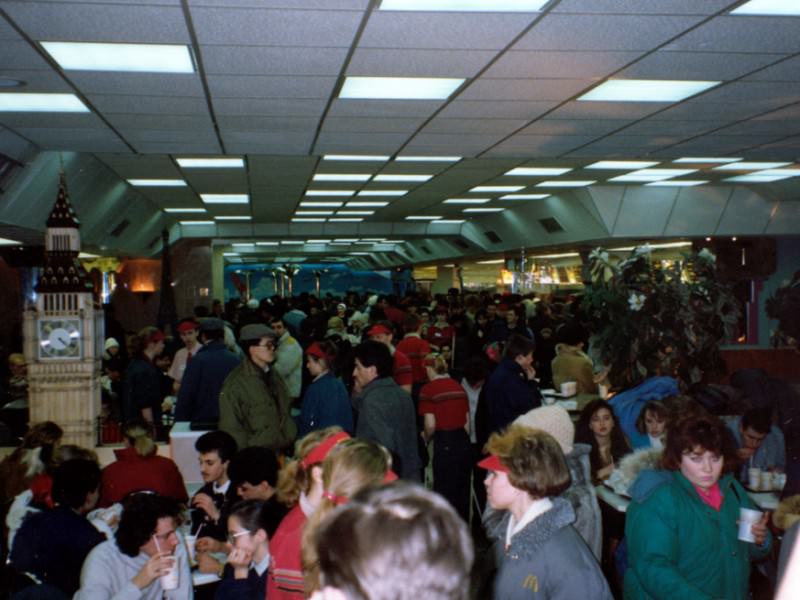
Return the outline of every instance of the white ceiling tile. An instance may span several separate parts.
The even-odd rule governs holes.
[[[30,93],[34,92],[49,93],[72,93],[74,90],[58,74],[51,70],[21,70],[3,69],[0,65],[0,76],[22,81],[26,84],[24,88],[17,88],[21,91]]]
[[[437,117],[427,124],[421,133],[475,133],[480,134],[482,133],[507,135],[525,125],[527,121],[516,119],[467,119],[447,118]]]
[[[800,104],[793,104],[792,106],[788,106],[771,112],[754,117],[754,120],[782,120],[786,119],[791,120],[800,118]]]
[[[335,153],[348,153],[345,149],[358,147],[363,148],[386,149],[386,153],[393,154],[396,149],[405,142],[408,138],[407,134],[385,133],[371,133],[325,132],[320,134],[318,140],[318,144],[330,147],[340,147],[342,150]]]
[[[714,103],[705,101],[699,101],[685,102],[662,111],[652,116],[652,120],[690,120],[711,121],[718,120],[722,117],[730,121],[748,118],[762,111],[762,109],[746,102],[732,103]]]
[[[552,8],[554,13],[577,13],[600,14],[604,13],[623,14],[660,14],[709,15],[728,7],[732,0],[703,0],[699,2],[695,0],[659,0],[655,2],[644,0],[562,0]]]
[[[505,47],[526,27],[532,22],[536,15],[532,14],[494,13],[420,12],[403,12],[377,11],[372,13],[360,41],[360,46],[364,48],[400,48],[498,50]]]
[[[733,103],[737,102],[753,104],[763,109],[767,107],[776,108],[785,105],[794,103],[800,95],[800,79],[796,81],[788,82],[764,81],[736,81],[711,90],[693,100],[694,102]]]
[[[341,132],[359,132],[374,133],[378,132],[411,134],[417,130],[424,122],[424,118],[387,118],[367,117],[363,118],[351,117],[327,117],[323,125],[323,130],[328,133]]]
[[[191,8],[192,17],[200,44],[279,46],[334,47],[350,47],[363,15],[363,11],[329,10],[249,9],[232,9],[195,6]]]
[[[484,78],[558,78],[567,75],[572,78],[584,78],[605,77],[640,56],[640,52],[589,52],[567,51],[512,51],[504,53],[501,58],[486,71]]]
[[[675,120],[658,120],[648,119],[631,125],[627,127],[621,132],[625,135],[633,135],[637,136],[654,135],[658,136],[669,135],[676,135],[689,136],[702,134],[704,132],[719,128],[729,123],[724,121],[688,120],[683,121]]]
[[[627,189],[612,235],[619,237],[632,237],[661,236],[670,212],[674,204],[675,190],[670,188],[659,188],[632,186]]]
[[[197,116],[175,115],[152,115],[110,114],[106,116],[108,120],[114,127],[124,129],[160,129],[176,131],[191,131],[195,129],[201,129],[213,127],[209,115]]]
[[[276,133],[305,133],[316,130],[318,119],[306,117],[273,117],[251,116],[217,116],[217,123],[222,130],[229,131],[250,131],[257,130],[268,131]]]
[[[170,43],[191,43],[180,6],[149,6],[125,4],[111,5],[107,4],[61,3],[26,1],[4,1],[3,8],[14,21],[23,28],[30,37],[35,40]]]
[[[457,148],[462,144],[474,147],[479,146],[486,148],[494,144],[502,138],[504,134],[489,134],[485,133],[467,134],[433,133],[420,133],[413,137],[414,143],[422,145],[450,145],[453,149]]]
[[[119,133],[127,141],[133,145],[142,142],[162,142],[164,143],[173,141],[177,143],[186,142],[198,142],[215,144],[218,142],[215,131],[210,127],[205,129],[181,130],[174,130],[164,129],[160,130],[134,129],[128,129],[118,128]]]
[[[524,135],[518,134],[500,144],[490,152],[490,155],[506,155],[541,157],[556,157],[593,140],[597,136],[550,136]]]
[[[660,51],[649,55],[614,76],[619,78],[724,81],[732,80],[780,59],[782,54],[753,54],[741,53]]]
[[[699,21],[701,17],[671,16],[664,15],[654,16],[628,15],[581,15],[549,14],[526,34],[514,47],[518,50],[531,50],[644,51],[649,50],[691,27]]]
[[[50,69],[49,65],[36,50],[34,50],[28,42],[17,40],[4,40],[0,42],[0,54],[4,67],[13,65],[14,69],[22,70],[27,69]],[[3,70],[5,77],[5,67]]]
[[[746,81],[756,81],[760,80],[775,81],[800,81],[800,57],[794,57],[787,60],[785,60],[774,66],[766,68],[746,78]]]
[[[351,76],[440,77],[453,77],[472,78],[496,56],[496,52],[492,50],[474,50],[390,49],[357,47],[348,66],[347,74]]]
[[[84,94],[111,94],[157,96],[203,96],[203,90],[199,77],[195,74],[130,73],[73,71],[68,73],[68,77]]]
[[[800,51],[800,19],[776,17],[750,17],[738,15],[718,17],[690,32],[665,47],[666,50],[713,52],[792,53]]]
[[[731,191],[725,187],[699,186],[695,188],[675,188],[676,200],[665,229],[663,235],[674,236],[701,236],[713,233],[727,203]]]
[[[800,119],[792,120],[753,120],[735,124],[715,131],[715,135],[737,135],[756,136],[760,137],[765,136],[784,136],[792,132],[796,132],[800,133]]]
[[[609,120],[624,119],[633,120],[643,118],[664,108],[660,103],[642,102],[597,102],[571,101],[558,108],[548,115],[548,118],[569,119],[596,119]]]
[[[221,46],[208,45],[200,47],[205,72],[210,75],[276,75],[299,76],[328,76],[337,77],[344,63],[347,53],[347,48],[326,48],[323,52],[316,48],[251,46]]]
[[[141,96],[134,96],[111,94],[89,94],[88,98],[97,110],[104,114],[118,113],[131,114],[208,115],[208,108],[205,98],[199,96],[189,97]]]
[[[309,76],[305,77],[269,76],[213,75],[207,77],[208,84],[212,97],[217,98],[231,97],[236,98],[246,97],[253,98],[298,98],[309,99],[329,97],[336,83],[336,77],[321,77]]]
[[[279,117],[297,116],[316,117],[321,117],[326,105],[326,99],[275,99],[253,98],[214,98],[213,104],[216,115]]]
[[[600,119],[594,120],[586,119],[574,120],[545,118],[534,122],[519,133],[522,135],[545,135],[549,136],[564,135],[569,136],[576,135],[580,136],[593,135],[603,135],[623,127],[630,122],[626,120],[604,120]]]
[[[283,8],[304,9],[331,9],[364,10],[369,6],[369,0],[187,0],[190,6],[217,6],[248,8],[272,8],[279,9]],[[130,1],[128,0],[114,0],[118,1]]]
[[[475,81],[459,95],[459,99],[466,100],[557,101],[564,101],[595,83],[589,80],[573,79],[488,79],[482,78]]]
[[[219,154],[222,150],[217,142],[136,142],[131,144],[139,153],[196,154]]]
[[[24,113],[2,112],[0,116],[0,125],[12,128],[38,128],[79,129],[83,128],[98,129],[107,129],[107,125],[95,114],[91,113]]]
[[[434,113],[441,105],[443,101],[415,100],[376,100],[342,99],[333,99],[328,115],[334,117],[413,117],[428,116]]]
[[[443,108],[438,116],[445,118],[494,118],[523,119],[530,120],[536,118],[557,105],[557,102],[495,101],[481,101],[456,99]]]

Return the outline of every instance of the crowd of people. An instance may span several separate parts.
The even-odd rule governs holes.
[[[755,408],[721,419],[693,398],[680,395],[674,381],[638,397],[632,417],[629,390],[615,396],[603,365],[594,360],[578,297],[559,300],[509,295],[451,293],[433,298],[422,295],[277,298],[200,308],[177,324],[178,340],[151,326],[124,340],[109,337],[103,363],[106,412],[121,424],[122,447],[103,469],[91,450],[60,444],[61,430],[55,423],[33,424],[20,446],[0,464],[0,498],[6,511],[7,576],[12,598],[189,598],[193,595],[192,569],[218,578],[213,594],[219,599],[527,598],[748,598],[752,561],[763,567],[774,553],[774,526],[767,512],[740,528],[742,510],[758,510],[745,488],[752,470],[783,473],[787,460],[783,435],[769,409]],[[177,465],[158,452],[157,441],[175,419],[206,431],[195,444],[204,485],[190,496]],[[596,486],[626,478],[627,513],[598,500]],[[545,400],[544,391],[572,382],[581,403],[574,414]]]

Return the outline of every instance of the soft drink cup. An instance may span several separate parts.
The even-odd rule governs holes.
[[[160,581],[162,590],[167,591],[177,589],[179,585],[179,573],[177,560],[173,555],[169,557],[170,563],[170,567],[164,574],[160,576]]]
[[[752,532],[752,526],[761,520],[763,513],[759,511],[742,507],[740,510],[740,515],[738,535],[738,539],[742,541],[753,543],[755,542],[755,538]]]

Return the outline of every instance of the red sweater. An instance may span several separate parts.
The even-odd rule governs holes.
[[[427,378],[426,370],[424,364],[424,359],[431,351],[430,345],[427,341],[416,335],[408,335],[397,344],[397,351],[403,352],[408,358],[411,363],[412,371],[412,378],[414,383],[425,382]]]
[[[442,377],[431,381],[421,388],[418,410],[419,415],[433,414],[436,420],[436,431],[443,431],[454,430],[464,427],[467,422],[467,416],[469,409],[468,397],[462,386],[451,377]]]
[[[120,501],[130,492],[145,490],[150,490],[184,503],[188,501],[188,496],[182,476],[174,462],[170,459],[159,455],[155,455],[144,458],[140,457],[133,447],[115,450],[116,461],[103,469],[101,477],[101,492],[98,507],[106,507]]]
[[[393,379],[398,386],[408,385],[412,385],[413,381],[413,376],[412,365],[406,354],[396,349],[393,358]]]
[[[269,600],[296,600],[304,597],[304,584],[301,555],[301,545],[303,529],[307,519],[298,503],[286,514],[269,543],[269,550],[271,556],[267,579],[266,596]]]

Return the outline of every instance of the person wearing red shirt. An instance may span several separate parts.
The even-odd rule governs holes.
[[[439,354],[430,354],[425,361],[426,370],[429,382],[421,388],[418,413],[423,416],[424,424],[423,436],[427,442],[432,438],[434,442],[433,473],[433,489],[446,498],[467,522],[469,518],[471,447],[468,432],[468,420],[469,406],[467,394],[461,385],[449,376],[447,361]]]
[[[407,355],[403,352],[395,348],[392,343],[393,337],[392,329],[386,324],[379,323],[372,326],[367,333],[370,339],[382,343],[387,346],[392,354],[393,360],[393,378],[396,384],[410,394],[412,393],[413,375],[413,371],[412,364]]]
[[[455,330],[448,322],[448,313],[446,307],[439,307],[436,312],[436,319],[434,325],[428,327],[427,340],[435,350],[439,350],[444,346],[452,347],[453,338],[455,335]]]
[[[417,403],[419,395],[419,390],[428,380],[424,362],[427,355],[431,353],[431,347],[427,340],[421,338],[420,332],[422,325],[421,321],[418,316],[409,313],[405,318],[403,324],[406,332],[405,337],[397,344],[397,350],[405,354],[411,363],[413,388],[412,389],[412,397]]]

